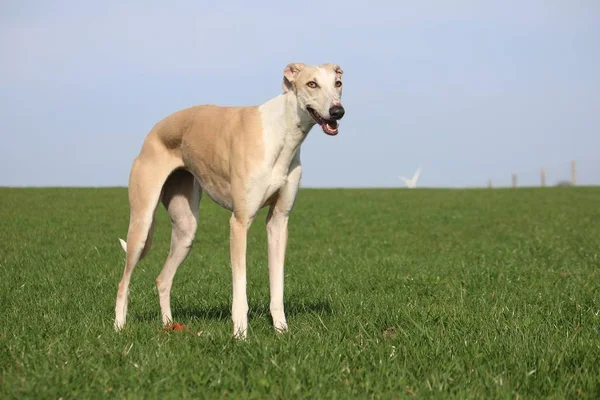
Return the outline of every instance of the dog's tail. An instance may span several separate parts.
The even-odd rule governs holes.
[[[121,246],[126,253],[127,251],[127,242],[124,240],[120,238],[119,239]]]

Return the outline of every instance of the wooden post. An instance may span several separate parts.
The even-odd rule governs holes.
[[[571,163],[571,174],[572,184],[575,186],[577,183],[576,165],[576,161],[574,159]]]
[[[517,174],[513,173],[512,176],[512,187],[515,188],[517,187]]]
[[[546,170],[543,166],[541,169],[541,187],[546,187]]]

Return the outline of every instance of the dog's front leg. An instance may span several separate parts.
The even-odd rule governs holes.
[[[292,166],[286,183],[280,190],[276,201],[270,208],[267,217],[268,253],[268,260],[270,287],[270,311],[273,321],[274,328],[279,332],[283,332],[288,329],[284,309],[284,267],[288,233],[288,225],[289,215],[294,204],[300,181],[301,175],[301,166],[297,157],[296,164]]]
[[[288,329],[284,309],[284,264],[288,233],[288,213],[277,209],[276,206],[272,206],[269,211],[267,218],[268,252],[269,282],[270,280],[270,312],[272,317],[274,328],[279,332],[284,332]]]
[[[239,339],[245,339],[247,335],[247,328],[248,324],[247,320],[248,306],[246,290],[246,259],[247,233],[252,220],[238,216],[234,213],[230,220],[230,247],[232,271],[232,280],[233,294],[232,309],[233,331],[235,337]]]

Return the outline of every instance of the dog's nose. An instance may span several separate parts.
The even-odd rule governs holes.
[[[335,105],[329,109],[329,113],[331,118],[337,120],[341,119],[344,116],[345,112],[344,108],[340,105]]]

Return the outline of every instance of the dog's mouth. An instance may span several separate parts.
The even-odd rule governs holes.
[[[315,121],[316,123],[320,125],[325,133],[329,135],[334,136],[338,134],[338,122],[335,120],[329,120],[325,119],[318,114],[315,110],[310,107],[306,107],[308,112]]]

